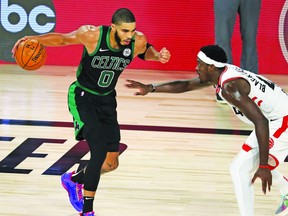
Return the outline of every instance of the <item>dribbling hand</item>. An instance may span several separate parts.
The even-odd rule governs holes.
[[[11,51],[13,59],[15,56],[15,52],[19,44],[23,41],[25,41],[29,39],[29,36],[25,36],[23,37],[18,40],[17,41],[14,45]]]

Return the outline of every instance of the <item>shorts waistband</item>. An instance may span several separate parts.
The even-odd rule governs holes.
[[[105,96],[111,93],[114,89],[111,90],[107,92],[103,93],[101,93],[97,92],[85,87],[78,82],[77,80],[75,83],[77,87],[79,87],[84,90],[92,94],[100,96]]]

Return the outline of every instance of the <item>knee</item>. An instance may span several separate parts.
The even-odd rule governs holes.
[[[233,176],[238,176],[241,172],[245,172],[245,169],[244,171],[243,166],[241,166],[237,160],[235,160],[231,163],[230,168],[230,175]]]
[[[235,162],[232,162],[230,166],[230,170],[229,168],[230,172],[231,177],[232,176],[237,172],[239,171],[237,171],[239,168],[240,167],[236,166]]]
[[[111,163],[105,162],[102,166],[102,173],[110,172],[116,170],[118,168],[119,164],[118,162]]]
[[[253,164],[249,163],[249,161],[235,160],[231,163],[230,168],[230,174],[232,178],[236,178],[245,176],[249,176],[253,168]]]

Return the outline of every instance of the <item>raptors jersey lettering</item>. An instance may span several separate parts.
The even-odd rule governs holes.
[[[98,43],[95,51],[89,55],[85,47],[82,56],[82,58],[77,70],[77,84],[82,88],[92,93],[97,94],[104,95],[109,93],[115,88],[118,79],[124,69],[129,65],[133,58],[134,44],[134,37],[130,44],[119,49],[113,49],[110,44],[110,34],[111,28],[107,26],[100,26],[100,33]]]
[[[250,72],[242,69],[234,65],[227,64],[226,68],[220,77],[217,90],[221,96],[222,94],[222,88],[225,83],[237,79],[242,78],[246,80],[250,85],[250,92],[248,96],[256,103],[264,115],[268,120],[275,120],[283,117],[288,114],[288,96],[286,92],[277,85],[271,81],[264,77]],[[228,103],[231,107],[236,116],[244,122],[249,124],[253,123],[245,117],[238,108]]]

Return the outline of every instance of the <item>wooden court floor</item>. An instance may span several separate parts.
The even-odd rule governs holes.
[[[216,103],[213,88],[181,94],[150,94],[144,97],[133,95],[134,91],[123,86],[126,78],[135,79],[147,83],[195,77],[195,73],[176,71],[170,72],[126,69],[117,85],[118,93],[118,114],[121,127],[122,143],[128,144],[128,148],[120,158],[120,166],[116,171],[103,175],[100,182],[94,205],[97,216],[231,216],[239,215],[228,167],[252,128],[244,124],[234,116],[228,106]],[[67,170],[74,170],[85,163],[88,158],[86,146],[74,140],[71,119],[66,102],[68,85],[74,81],[76,67],[45,66],[36,72],[26,72],[14,65],[0,65],[0,92],[1,98],[0,123],[0,216],[69,216],[78,215],[70,205],[66,192],[60,184],[60,175]],[[271,192],[263,196],[260,187],[260,179],[255,184],[255,216],[272,216],[280,201],[277,188],[273,186]],[[266,76],[287,90],[288,86],[287,76]],[[280,169],[284,174],[287,169],[283,164]]]

